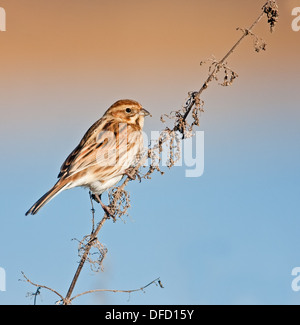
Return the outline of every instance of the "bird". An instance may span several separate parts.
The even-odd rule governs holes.
[[[132,179],[132,175],[128,171],[134,167],[143,150],[143,134],[144,118],[151,114],[135,100],[129,99],[122,99],[117,101],[108,108],[102,117],[93,124],[87,131],[79,143],[62,164],[58,176],[58,180],[53,187],[40,198],[24,215],[35,214],[47,203],[62,191],[76,187],[83,187],[89,189],[93,199],[100,203],[105,212],[109,216],[110,212],[109,208],[101,202],[101,194],[114,186],[126,175]]]

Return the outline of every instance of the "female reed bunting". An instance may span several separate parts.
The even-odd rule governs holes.
[[[61,167],[57,183],[34,204],[25,214],[36,214],[44,205],[61,192],[65,190],[80,186],[89,188],[92,193],[94,199],[99,202],[107,214],[110,214],[109,208],[101,202],[101,194],[118,183],[124,175],[128,175],[128,169],[134,165],[138,156],[142,153],[143,147],[143,139],[142,130],[144,123],[144,117],[150,114],[139,103],[133,100],[125,99],[116,102],[106,111],[104,115],[89,128],[78,145],[67,158]]]

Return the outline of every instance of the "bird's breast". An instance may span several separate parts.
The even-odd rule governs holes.
[[[101,194],[106,191],[110,188],[114,186],[122,179],[123,175],[120,175],[109,179],[105,181],[95,181],[91,183],[87,186],[91,191],[92,193],[100,195]]]

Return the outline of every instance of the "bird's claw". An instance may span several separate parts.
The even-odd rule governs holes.
[[[127,168],[124,173],[126,175],[127,175],[130,180],[135,180],[137,177],[139,180],[140,183],[141,181],[141,177],[137,169],[136,171],[134,168]]]
[[[94,200],[98,203],[100,203],[100,204],[106,215],[108,219],[111,218],[112,218],[115,223],[116,219],[114,215],[111,211],[109,207],[110,206],[105,205],[101,200],[101,196],[97,194],[94,194],[90,193],[91,198]]]

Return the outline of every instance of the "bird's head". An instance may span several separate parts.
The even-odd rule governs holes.
[[[110,107],[106,112],[105,114],[106,116],[110,116],[117,120],[121,123],[125,123],[129,124],[138,125],[142,130],[144,123],[144,117],[151,114],[136,101],[127,99],[122,99],[124,100],[119,100],[112,105]]]

